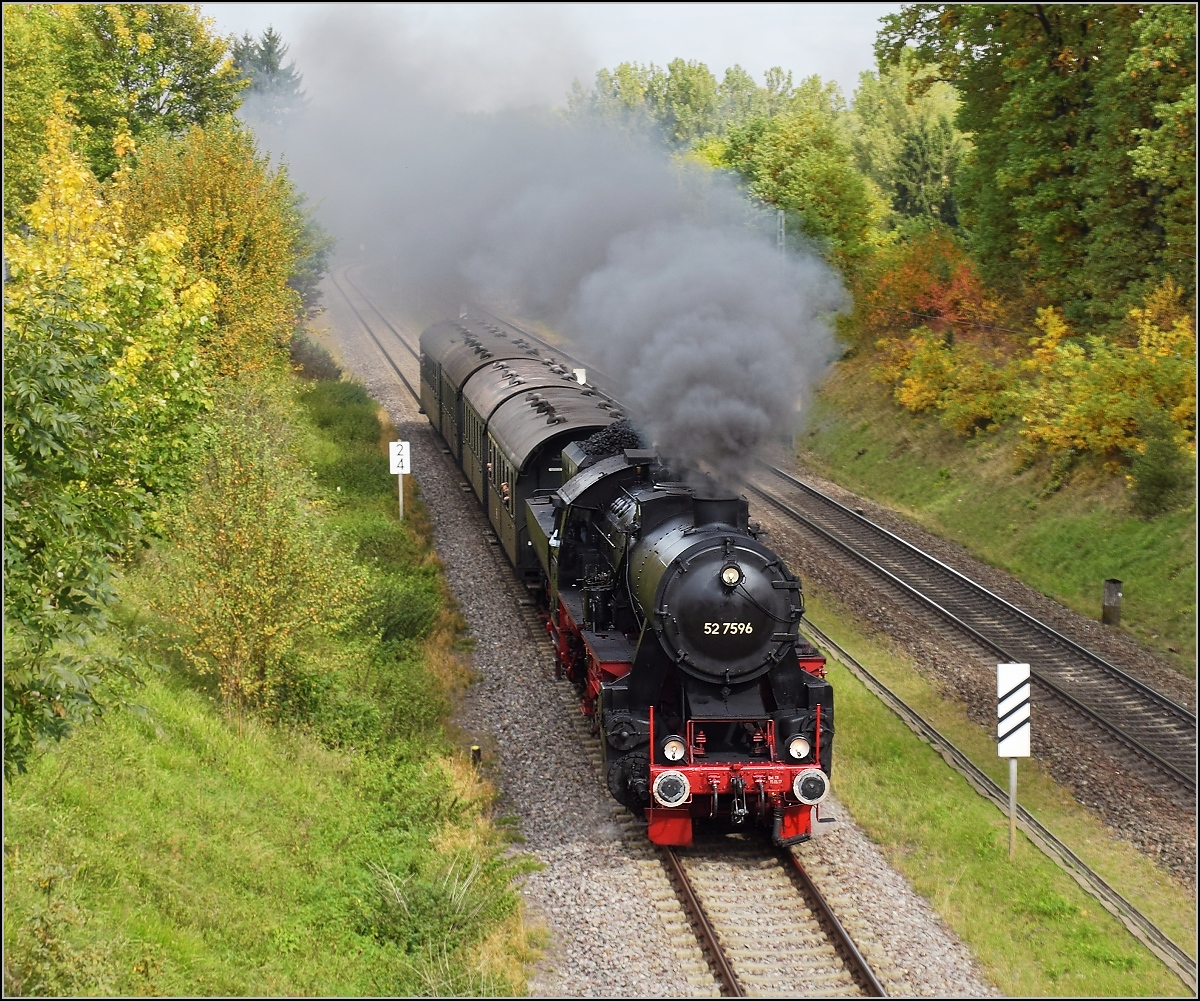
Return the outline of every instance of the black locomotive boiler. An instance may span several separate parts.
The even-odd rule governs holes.
[[[474,489],[509,559],[545,596],[558,673],[578,686],[583,712],[592,717],[602,737],[608,789],[633,811],[645,811],[650,839],[659,844],[690,845],[694,817],[738,825],[754,821],[768,827],[776,844],[792,844],[810,837],[814,810],[828,794],[833,744],[833,691],[825,678],[824,659],[797,632],[804,605],[800,583],[749,522],[747,500],[690,471],[674,469],[645,447],[615,401],[578,381],[573,372],[515,329],[470,316],[433,325],[421,337],[421,404]]]

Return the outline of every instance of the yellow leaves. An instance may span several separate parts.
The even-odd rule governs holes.
[[[1110,455],[1131,454],[1144,449],[1142,433],[1151,413],[1165,413],[1175,428],[1176,444],[1195,454],[1195,334],[1192,319],[1179,305],[1180,290],[1169,280],[1127,315],[1134,343],[1120,344],[1098,337],[1068,340],[1071,333],[1061,315],[1054,309],[1039,310],[1038,323],[1045,336],[1033,339],[1033,357],[1027,366],[1036,378],[1023,391],[1022,436],[1030,449],[1042,448],[1052,453],[1069,449]]]
[[[1172,422],[1176,443],[1191,455],[1195,453],[1196,393],[1194,320],[1182,301],[1182,291],[1169,280],[1128,313],[1128,336],[1125,343],[1097,336],[1079,337],[1056,306],[1039,309],[1036,324],[1041,334],[1029,339],[1029,354],[1011,361],[991,357],[969,342],[950,343],[925,328],[914,329],[906,339],[886,338],[876,343],[881,355],[874,377],[894,387],[895,400],[911,411],[939,410],[943,424],[960,433],[993,428],[1005,419],[1020,415],[1020,454],[1029,459],[1039,453],[1090,452],[1113,461],[1142,451],[1147,425],[1160,413]]]
[[[300,302],[289,286],[300,222],[293,208],[293,190],[284,172],[271,170],[268,161],[258,155],[252,139],[231,120],[211,123],[205,130],[194,129],[179,141],[153,143],[143,150],[130,188],[131,224],[135,231],[146,231],[171,218],[185,225],[191,238],[181,255],[192,274],[210,281],[217,291],[213,308],[218,328],[204,345],[218,372],[231,376],[271,368],[282,360]]]

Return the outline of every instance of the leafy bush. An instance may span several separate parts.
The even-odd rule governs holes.
[[[1026,464],[1041,454],[1049,456],[1060,480],[1077,457],[1087,453],[1102,459],[1112,471],[1131,458],[1137,467],[1133,478],[1146,481],[1138,510],[1163,511],[1187,480],[1183,464],[1195,451],[1195,335],[1192,317],[1182,302],[1181,290],[1168,280],[1128,314],[1124,340],[1076,336],[1059,311],[1051,306],[1037,311],[1040,331],[1020,353],[989,345],[986,340],[952,339],[955,327],[940,335],[925,326],[912,330],[906,338],[882,337],[876,378],[893,385],[896,400],[909,411],[937,410],[944,425],[961,434],[994,429],[1020,416],[1018,458]],[[875,315],[879,323],[886,323],[886,313]]]
[[[856,278],[854,326],[867,341],[905,336],[914,327],[927,326],[939,332],[953,331],[955,338],[996,344],[1000,320],[1000,304],[985,287],[963,244],[945,227],[920,222],[906,240],[880,251]]]
[[[1171,436],[1177,445],[1195,454],[1195,332],[1191,316],[1177,307],[1179,289],[1169,283],[1128,315],[1130,344],[1093,336],[1077,340],[1056,309],[1040,309],[1038,323],[1043,333],[1031,341],[1033,353],[1024,364],[1024,378],[1014,390],[1023,425],[1021,433],[1028,454],[1043,450],[1051,454],[1069,449],[1092,452],[1113,462],[1126,454],[1143,452],[1146,415],[1158,415],[1172,427]]]
[[[152,228],[133,241],[126,234],[126,170],[104,191],[72,145],[75,131],[62,116],[50,118],[42,171],[48,180],[28,210],[26,235],[5,233],[5,254],[10,276],[5,289],[4,376],[5,774],[22,767],[38,738],[63,736],[70,722],[99,710],[97,687],[106,672],[105,658],[83,655],[82,644],[105,625],[105,608],[111,601],[111,560],[127,550],[154,512],[155,498],[183,483],[192,440],[209,403],[199,345],[210,323],[216,288],[204,279],[189,280],[180,259],[189,235],[180,228]]]
[[[317,635],[343,630],[356,619],[367,581],[314,516],[307,503],[290,434],[286,407],[267,391],[244,389],[226,403],[190,493],[163,521],[169,545],[162,550],[162,594],[156,605],[184,627],[187,635],[179,649],[200,674],[216,674],[225,699],[238,708],[274,711],[281,691],[293,682],[294,653]]]

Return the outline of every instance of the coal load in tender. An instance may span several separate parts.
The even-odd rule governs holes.
[[[580,446],[588,456],[599,457],[616,454],[626,449],[643,449],[647,444],[630,420],[621,420],[587,438]]]

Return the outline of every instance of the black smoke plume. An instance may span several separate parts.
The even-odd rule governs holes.
[[[570,121],[550,107],[550,91],[565,96],[571,74],[587,75],[582,47],[555,29],[549,8],[494,14],[491,28],[467,39],[433,36],[399,14],[342,6],[310,24],[294,45],[310,101],[283,124],[251,119],[265,145],[283,158],[300,186],[318,203],[321,221],[338,237],[343,263],[360,257],[366,266],[358,279],[380,298],[394,298],[408,314],[431,320],[472,299],[506,314],[550,325],[572,340],[574,352],[612,377],[648,436],[670,457],[735,473],[766,442],[792,430],[798,407],[833,354],[828,318],[844,301],[840,280],[816,254],[780,253],[771,216],[752,206],[729,178],[671,153],[652,138],[586,121]]]

